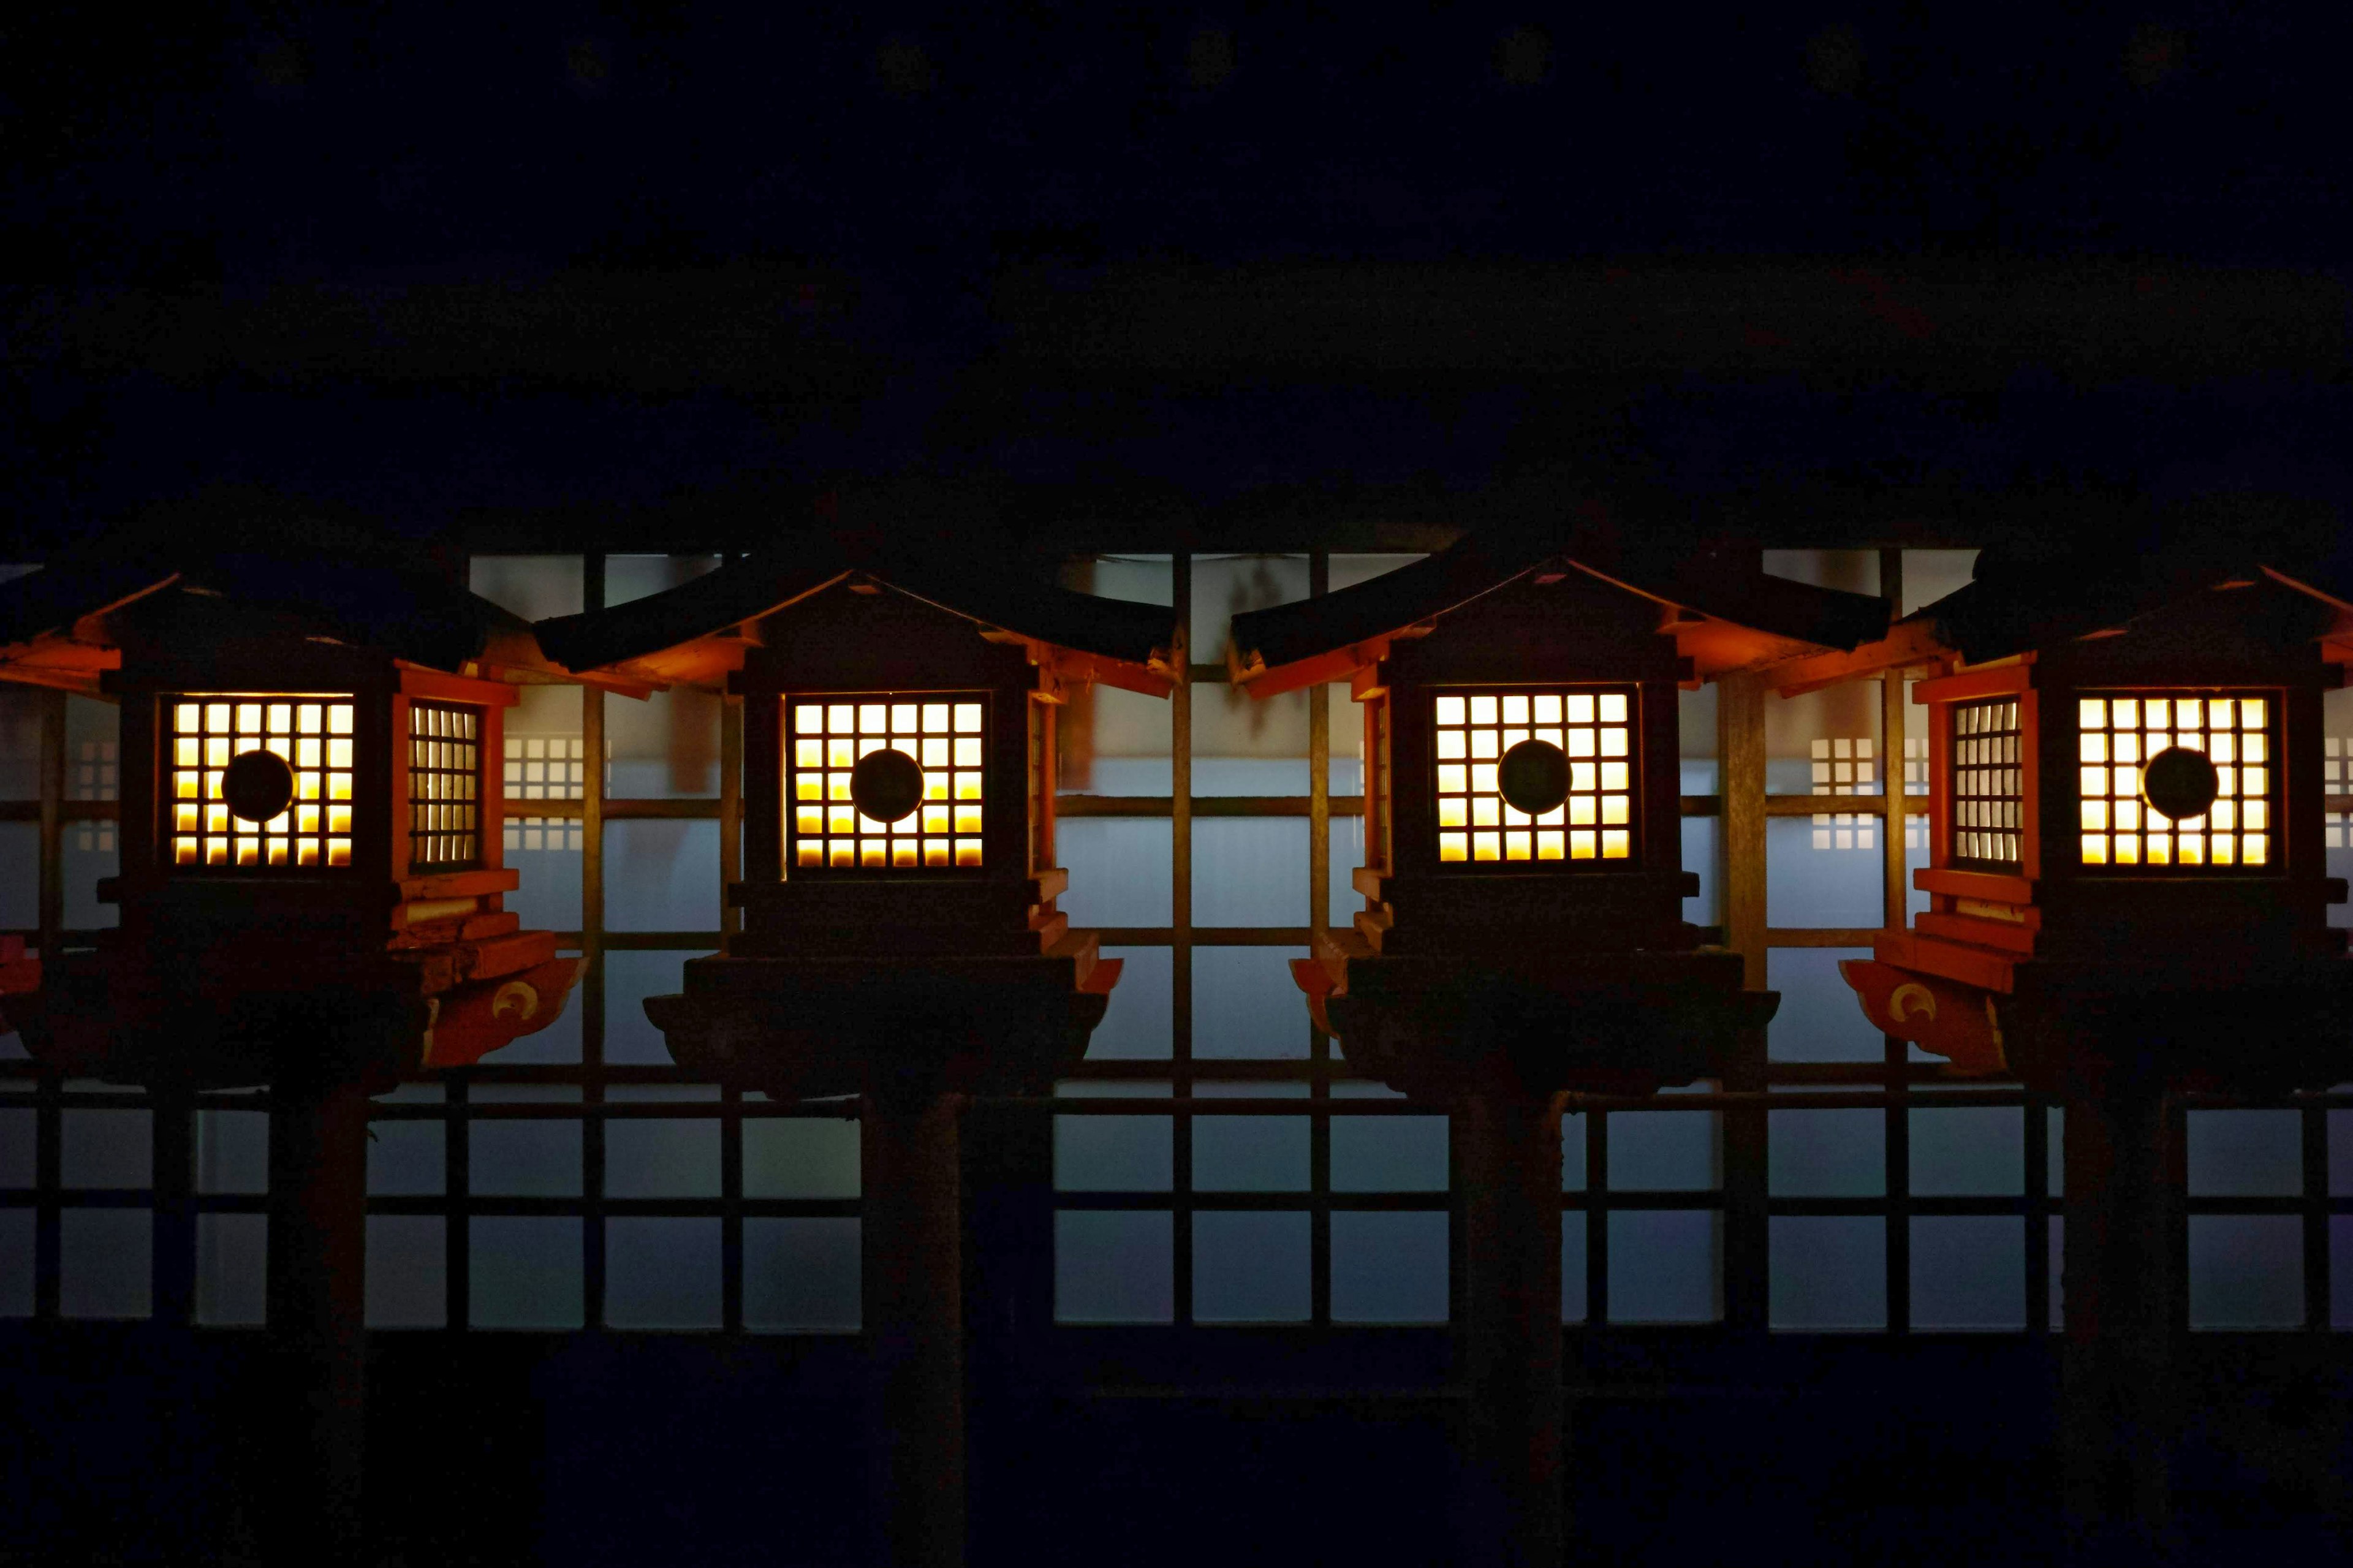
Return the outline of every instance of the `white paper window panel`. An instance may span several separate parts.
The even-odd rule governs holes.
[[[715,1217],[613,1216],[606,1220],[606,1285],[604,1321],[617,1330],[684,1331],[718,1329],[723,1322],[721,1261],[721,1221]]]
[[[1070,1192],[1170,1192],[1174,1184],[1173,1131],[1170,1118],[1155,1116],[1071,1115],[1054,1117],[1053,1152],[1056,1191]],[[1072,1098],[1141,1098],[1171,1096],[1171,1084],[1132,1083],[1111,1080],[1066,1080],[1057,1086],[1057,1094]]]
[[[1336,1116],[1330,1119],[1330,1189],[1338,1193],[1446,1192],[1450,1184],[1450,1124],[1445,1115],[1432,1114],[1406,1116]],[[1406,1098],[1387,1087],[1368,1082],[1344,1081],[1331,1086],[1334,1100]]]
[[[1588,1253],[1588,1215],[1583,1210],[1565,1211],[1562,1215],[1561,1258],[1561,1308],[1563,1323],[1582,1323],[1588,1321],[1589,1294]]]
[[[624,799],[648,798],[716,797],[721,791],[719,754],[722,700],[718,694],[690,688],[657,692],[644,701],[608,698],[606,707],[607,754],[607,789],[611,797]]]
[[[1876,1216],[1774,1216],[1768,1221],[1768,1320],[1775,1331],[1858,1331],[1883,1330],[1887,1324],[1886,1265],[1886,1222]]]
[[[1192,687],[1192,731],[1196,794],[1282,793],[1304,795],[1308,792],[1309,699],[1307,689],[1295,689],[1267,699],[1253,698],[1243,689],[1225,684],[1203,682]],[[1214,790],[1202,788],[1203,762],[1274,763],[1282,768],[1278,776],[1293,782],[1282,789],[1252,790],[1229,785]],[[1355,750],[1344,732],[1332,736],[1334,750]]]
[[[1841,959],[1871,957],[1870,949],[1774,948],[1767,952],[1767,987],[1781,994],[1781,1003],[1767,1026],[1768,1059],[1778,1061],[1875,1062],[1884,1058],[1884,1037],[1871,1023],[1835,966]]]
[[[2302,1220],[2295,1215],[2192,1215],[2189,1216],[2188,1281],[2190,1327],[2194,1330],[2296,1329],[2306,1325]]]
[[[743,1180],[744,1195],[753,1198],[854,1199],[860,1195],[860,1124],[854,1120],[828,1118],[755,1118],[743,1122]]]
[[[86,1189],[138,1189],[153,1185],[153,1116],[149,1110],[67,1110],[61,1113],[60,1180],[65,1187]]]
[[[1562,1119],[1562,1184],[1564,1192],[1585,1191],[1588,1185],[1588,1142],[1591,1113],[1577,1112],[1564,1115]]]
[[[1312,775],[1304,759],[1259,758],[1196,754],[1192,763],[1192,794],[1196,798],[1212,796],[1306,796],[1312,789]]]
[[[578,614],[586,608],[584,561],[578,555],[475,555],[470,562],[470,590],[527,620],[536,621],[557,616]]]
[[[1201,1324],[1306,1321],[1312,1314],[1311,1216],[1305,1211],[1245,1212],[1201,1210],[1193,1215],[1193,1319]]]
[[[36,1215],[29,1207],[0,1207],[0,1318],[31,1317],[35,1305],[34,1271]]]
[[[470,1121],[469,1174],[472,1193],[480,1195],[568,1197],[581,1194],[584,1142],[581,1123],[572,1120],[484,1120]]]
[[[1768,693],[1763,698],[1767,794],[1803,795],[1817,793],[1816,762],[1847,762],[1850,776],[1818,781],[1826,789],[1845,785],[1839,793],[1856,793],[1863,782],[1855,765],[1868,760],[1873,784],[1884,778],[1879,720],[1880,685],[1876,680],[1857,680],[1788,698]],[[1861,755],[1862,742],[1868,742],[1868,757]]]
[[[615,1198],[705,1198],[720,1195],[721,1131],[718,1121],[607,1117],[606,1131],[606,1193]]]
[[[860,1221],[853,1216],[747,1217],[744,1222],[743,1317],[746,1330],[756,1332],[855,1333],[861,1325]]]
[[[1308,919],[1308,822],[1301,817],[1276,818],[1198,818],[1192,823],[1193,923],[1197,926],[1304,926]]]
[[[1091,708],[1089,725],[1058,724],[1058,741],[1062,764],[1058,786],[1064,792],[1109,795],[1170,795],[1170,758],[1173,748],[1172,704],[1170,700],[1097,684],[1080,700]]]
[[[583,926],[583,851],[560,847],[560,842],[580,831],[578,824],[528,818],[519,821],[510,818],[505,828],[507,846],[501,856],[505,868],[518,873],[520,888],[502,896],[503,910],[516,914],[524,928],[575,931]],[[543,848],[529,847],[535,835]]]
[[[1883,921],[1883,873],[1880,855],[1847,852],[1813,847],[1814,824],[1805,817],[1772,817],[1766,824],[1767,921],[1777,928],[1879,926]]]
[[[1312,1020],[1289,967],[1291,961],[1309,956],[1306,948],[1197,946],[1193,955],[1193,1055],[1198,1059],[1306,1059],[1310,1054]]]
[[[1199,1192],[1306,1192],[1310,1186],[1310,1126],[1306,1117],[1240,1116],[1195,1116],[1193,1122],[1193,1190]],[[1302,1083],[1196,1082],[1197,1099],[1237,1096],[1307,1099],[1308,1087]]]
[[[152,1313],[152,1212],[146,1209],[67,1208],[61,1212],[59,1310],[67,1318],[142,1319]]]
[[[1310,597],[1310,562],[1305,555],[1198,555],[1193,558],[1190,657],[1196,663],[1222,660],[1229,637],[1231,617],[1236,614]]]
[[[1060,1323],[1101,1323],[1166,1324],[1174,1321],[1173,1217],[1168,1212],[1060,1210],[1055,1214],[1055,1319]]]
[[[1170,924],[1172,824],[1168,819],[1073,818],[1056,822],[1058,857],[1071,878],[1069,889],[1058,900],[1058,908],[1078,927],[1156,927]]]
[[[1720,1115],[1713,1111],[1636,1111],[1614,1113],[1609,1119],[1608,1178],[1610,1189],[1623,1191],[1704,1191],[1722,1185]]]
[[[1775,1196],[1836,1197],[1880,1196],[1885,1193],[1885,1112],[1877,1109],[1850,1110],[1805,1109],[1767,1112],[1767,1192]]]
[[[1373,1325],[1441,1324],[1449,1321],[1449,1216],[1444,1211],[1356,1212],[1335,1211],[1330,1220],[1330,1312],[1334,1323]]]
[[[721,567],[723,558],[716,553],[608,553],[605,558],[605,605],[609,607],[648,596],[684,584]]]
[[[206,1326],[242,1326],[262,1324],[266,1319],[268,1217],[262,1214],[199,1214],[196,1223],[196,1273],[195,1321]]]
[[[1912,1328],[1926,1331],[2019,1331],[2026,1327],[2025,1228],[2022,1217],[2009,1215],[1915,1215],[1910,1222],[1910,1305]]]
[[[1172,1055],[1172,1007],[1173,955],[1167,947],[1103,947],[1100,956],[1122,961],[1124,966],[1103,1017],[1090,1038],[1086,1058],[1088,1061],[1166,1059]]]
[[[2186,1165],[2187,1191],[2192,1196],[2300,1195],[2303,1191],[2301,1114],[2296,1110],[2221,1110],[2188,1111],[2186,1115],[2188,1137]]]
[[[1607,1216],[1610,1264],[1607,1308],[1609,1321],[1619,1323],[1689,1323],[1718,1321],[1723,1316],[1721,1213],[1711,1209],[1612,1211]]]
[[[372,1138],[367,1150],[367,1191],[373,1195],[438,1195],[446,1191],[448,1128],[441,1121],[378,1120],[370,1124]]]
[[[2024,1193],[2024,1110],[2013,1107],[1960,1107],[1942,1110],[1916,1109],[1908,1111],[1909,1183],[1913,1194],[1928,1196],[1968,1195],[2016,1195]]]
[[[446,1221],[439,1215],[369,1215],[366,1224],[365,1322],[369,1329],[442,1328],[447,1321]]]
[[[715,931],[721,922],[720,825],[716,820],[624,819],[607,822],[605,828],[606,925],[611,931]]]
[[[475,1215],[469,1226],[470,1323],[480,1329],[575,1330],[583,1326],[584,1254],[582,1220],[576,1217]]]

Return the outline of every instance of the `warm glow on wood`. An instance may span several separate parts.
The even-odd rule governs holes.
[[[1439,860],[1448,864],[1602,863],[1631,859],[1632,804],[1638,785],[1632,754],[1632,690],[1452,691],[1434,697],[1432,709]],[[1556,783],[1548,797],[1559,803],[1536,813],[1515,808],[1498,773],[1525,763],[1538,778],[1549,768],[1565,770],[1565,793]],[[1505,765],[1505,754],[1531,741],[1537,745]]]
[[[986,770],[986,703],[976,700],[910,700],[892,693],[849,700],[786,699],[788,721],[784,746],[790,868],[884,871],[980,866]],[[853,781],[861,760],[881,750],[902,753],[920,780],[920,797],[905,814],[889,821],[869,816],[854,796]],[[866,807],[886,809],[868,795]]]
[[[252,871],[351,865],[353,706],[348,695],[290,695],[171,700],[162,704],[163,749],[168,760],[169,832],[164,838],[172,865]],[[236,814],[227,781],[239,756],[262,752],[281,761],[282,809],[259,821]],[[259,758],[264,771],[279,765]]]
[[[412,870],[459,868],[475,864],[480,858],[480,713],[473,708],[421,700],[413,700],[410,709],[409,797]]]
[[[1952,805],[1951,853],[1954,860],[2014,868],[2021,863],[2023,803],[2020,702],[2014,696],[1993,700],[1954,704],[1951,714],[1950,778]]]

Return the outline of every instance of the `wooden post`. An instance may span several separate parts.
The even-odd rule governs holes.
[[[888,1563],[895,1568],[959,1568],[964,1562],[966,1523],[962,1326],[963,1314],[959,1096],[933,1096],[910,1107],[869,1094],[861,1103],[861,1321],[873,1376],[873,1496]]]
[[[1563,1405],[1560,1222],[1562,1097],[1478,1092],[1462,1100],[1451,1119],[1459,1148],[1465,1230],[1463,1301],[1457,1338],[1458,1368],[1468,1399],[1461,1458],[1458,1536],[1464,1563],[1488,1568],[1554,1568],[1562,1561],[1567,1528],[1563,1501]]]
[[[2118,1073],[2066,1101],[2063,1256],[2064,1331],[2062,1405],[2063,1501],[2071,1549],[2082,1563],[2158,1560],[2172,1543],[2168,1476],[2168,1452],[2177,1426],[2174,1394],[2176,1259],[2172,1195],[2177,1179],[2174,1125],[2160,1079]]]
[[[271,1089],[267,1307],[275,1387],[266,1418],[279,1436],[276,1462],[259,1484],[268,1562],[287,1564],[338,1564],[363,1561],[362,1485],[364,1472],[365,1164],[367,1098],[356,1083],[325,1085],[280,1084]]]

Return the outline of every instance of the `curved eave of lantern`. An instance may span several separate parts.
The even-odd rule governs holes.
[[[1387,658],[1395,641],[1430,634],[1441,619],[1519,579],[1550,583],[1574,570],[1656,605],[1658,632],[1672,637],[1694,683],[1725,674],[1767,668],[1829,650],[1849,650],[1886,627],[1884,601],[1748,571],[1715,567],[1701,555],[1671,562],[1629,558],[1601,537],[1581,539],[1573,533],[1564,540],[1490,543],[1472,535],[1444,552],[1338,593],[1236,616],[1226,656],[1231,681],[1261,700],[1311,685],[1350,679]]]
[[[674,588],[609,609],[543,621],[534,628],[543,647],[580,679],[637,683],[651,689],[685,685],[716,689],[743,667],[748,648],[763,645],[762,623],[836,585],[900,594],[971,622],[986,640],[1021,646],[1040,672],[1040,689],[1051,697],[1093,681],[1165,698],[1176,684],[1179,657],[1172,614],[1161,607],[1079,594],[1052,584],[1012,582],[983,570],[961,577],[949,571],[845,563],[838,559],[778,567],[751,561],[727,566]]]

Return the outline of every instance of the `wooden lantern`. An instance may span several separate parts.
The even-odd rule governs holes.
[[[2316,1041],[2295,1026],[2246,1039],[2214,1011],[2333,993],[2348,934],[2327,921],[2347,889],[2324,870],[2321,700],[2353,655],[2353,609],[2312,580],[2258,565],[2078,579],[2070,596],[1995,556],[1972,584],[1915,614],[1855,653],[1779,671],[1790,689],[1909,666],[1925,673],[1914,692],[1928,711],[1930,865],[1914,874],[1931,908],[1876,941],[1873,958],[1841,965],[1877,1026],[1972,1072],[2020,1071],[2036,1082],[2057,1082],[2072,1057],[2102,1048],[2094,1036],[2054,1034],[2048,1023],[2097,994],[2111,1011],[2133,998],[2161,999],[2135,1048],[2161,1044],[2179,1070],[2246,1087],[2340,1068],[2293,1066]]]
[[[303,1048],[356,1050],[351,1069],[375,1084],[418,1069],[465,1064],[554,1020],[576,975],[578,961],[557,959],[553,932],[522,931],[501,900],[518,882],[501,864],[500,732],[516,679],[557,679],[520,620],[459,589],[396,570],[226,553],[200,559],[96,558],[58,563],[0,591],[0,676],[115,700],[121,710],[121,872],[99,888],[122,912],[95,954],[50,963],[38,1003],[19,1005],[35,1054],[71,1070],[137,1080],[217,1085],[272,1081]],[[331,1020],[375,1009],[362,1047]]]
[[[1515,1047],[1529,1084],[1640,1084],[1703,1075],[1710,1033],[1685,1015],[1741,990],[1736,955],[1696,953],[1700,933],[1681,916],[1697,879],[1681,866],[1677,689],[1708,678],[1852,645],[1885,626],[1882,602],[1776,578],[1703,554],[1676,565],[1625,560],[1557,536],[1466,540],[1440,554],[1344,592],[1235,617],[1232,679],[1256,697],[1345,679],[1363,709],[1366,862],[1354,876],[1366,902],[1349,932],[1315,932],[1316,957],[1293,966],[1324,1026],[1379,1076],[1420,1077],[1489,1038],[1468,1017],[1421,1016],[1444,994],[1464,1008],[1472,986],[1509,1015],[1540,1016],[1543,994],[1578,994],[1586,1052],[1567,1035]],[[1436,1056],[1388,1037],[1368,1000],[1399,986],[1416,998],[1410,1036],[1438,1043]],[[1684,1020],[1662,1031],[1641,1020]]]

